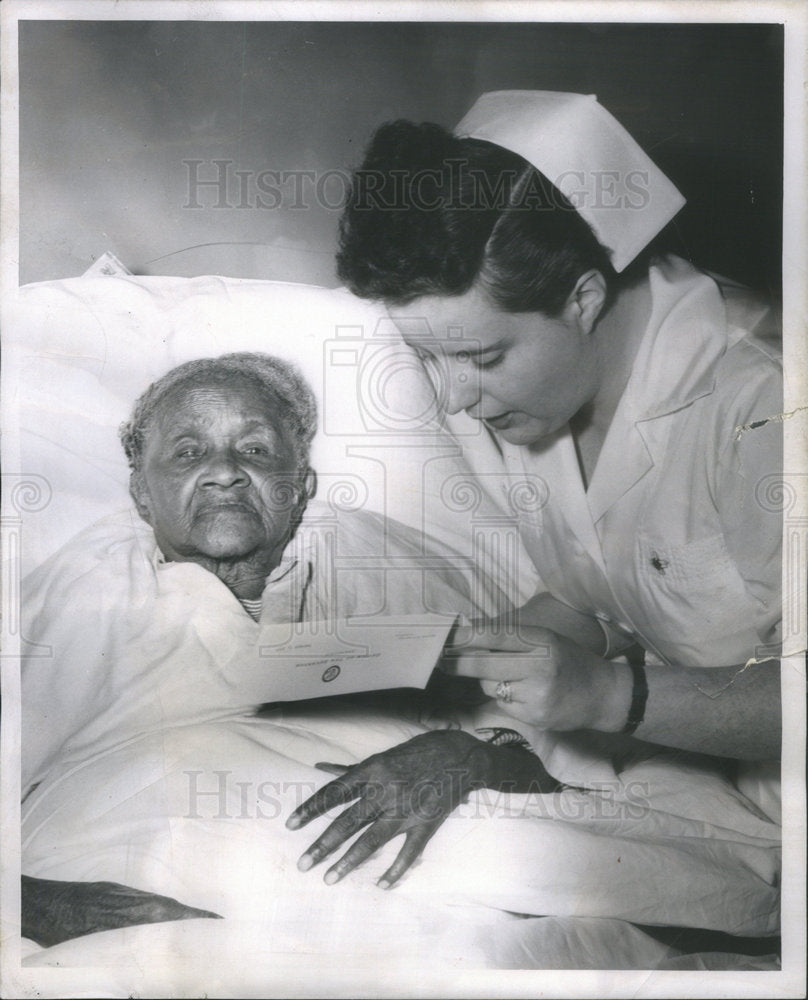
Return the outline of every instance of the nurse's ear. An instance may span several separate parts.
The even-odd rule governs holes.
[[[605,305],[608,294],[608,290],[605,278],[599,270],[594,269],[581,275],[577,281],[573,290],[569,296],[562,312],[562,317],[568,322],[574,323],[582,333],[589,334],[594,327]]]

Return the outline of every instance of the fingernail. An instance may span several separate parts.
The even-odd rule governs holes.
[[[295,815],[291,815],[286,822],[286,827],[290,829],[297,829],[300,825],[300,819]]]
[[[390,889],[391,883],[385,879],[381,879],[377,882],[377,886],[382,889]]]
[[[314,865],[314,860],[312,856],[308,854],[304,854],[298,861],[297,866],[300,871],[307,871]]]
[[[339,874],[333,870],[329,870],[324,877],[324,882],[328,885],[332,885],[339,881]]]

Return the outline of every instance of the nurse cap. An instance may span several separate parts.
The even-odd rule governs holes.
[[[568,198],[581,216],[589,223],[600,243],[611,251],[613,267],[620,273],[684,206],[686,200],[616,119],[590,95],[543,91],[498,91],[483,94],[454,130],[457,136],[489,141],[518,154],[534,166]]]

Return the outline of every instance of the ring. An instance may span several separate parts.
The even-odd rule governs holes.
[[[509,681],[500,681],[497,685],[495,692],[496,699],[509,704],[512,700],[511,686]]]

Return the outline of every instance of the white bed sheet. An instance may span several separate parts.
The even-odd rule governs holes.
[[[146,736],[80,764],[55,769],[25,802],[23,846],[27,874],[46,878],[110,880],[165,894],[219,913],[227,919],[203,930],[205,946],[230,957],[233,937],[263,935],[268,951],[326,956],[336,951],[348,960],[403,961],[427,949],[435,964],[457,961],[497,968],[548,960],[544,928],[532,947],[530,924],[513,921],[512,913],[585,919],[586,936],[595,941],[610,920],[710,928],[740,935],[773,935],[778,931],[778,829],[715,772],[661,757],[634,763],[615,781],[587,793],[571,789],[545,797],[476,793],[435,835],[423,857],[396,889],[385,893],[374,884],[398,850],[393,842],[337,887],[324,886],[319,872],[298,873],[295,860],[328,821],[324,817],[302,831],[287,831],[282,820],[327,777],[311,766],[318,759],[352,762],[435,725],[437,721],[344,705],[337,711],[332,704],[307,711],[290,707],[272,710],[267,717],[181,727]],[[630,934],[608,962],[659,962],[667,953]],[[142,958],[138,937],[116,931],[121,961],[136,965]],[[93,952],[89,941],[56,949],[55,960],[85,962]],[[586,954],[585,967],[599,967],[609,934]],[[166,928],[165,935],[188,935],[184,929]],[[565,965],[564,949],[551,961]],[[116,951],[112,941],[100,953]]]
[[[418,865],[388,894],[373,885],[395,854],[393,844],[338,887],[324,887],[318,872],[298,873],[294,861],[326,821],[291,834],[282,819],[324,775],[311,767],[317,759],[356,760],[447,720],[330,707],[315,712],[287,710],[264,718],[167,727],[55,767],[24,805],[25,872],[47,878],[112,879],[223,913],[224,921],[195,921],[107,932],[47,949],[29,948],[27,966],[106,966],[110,996],[161,990],[169,976],[173,995],[260,995],[267,982],[296,983],[302,956],[310,955],[320,983],[331,958],[353,972],[332,995],[352,995],[358,982],[420,971],[475,968],[654,968],[678,957],[629,922],[711,928],[735,934],[766,936],[778,932],[779,826],[721,775],[693,760],[667,755],[631,761],[620,771],[583,741],[528,733],[550,771],[567,784],[588,784],[594,791],[496,800],[480,792],[441,828]],[[538,575],[521,546],[506,472],[474,482],[455,445],[424,407],[425,388],[416,368],[387,341],[377,311],[340,291],[215,278],[181,279],[99,278],[47,283],[20,291],[9,358],[22,413],[20,484],[33,477],[41,489],[39,502],[19,502],[24,566],[36,566],[79,528],[126,502],[126,470],[114,431],[148,381],[179,361],[233,349],[263,349],[295,359],[313,383],[322,407],[323,431],[314,450],[328,503],[360,506],[400,520],[456,549],[481,574],[476,603],[490,611],[523,600],[538,588]],[[359,412],[359,394],[339,389],[337,409],[324,361],[337,344],[349,381],[397,372],[376,414]],[[188,771],[227,774],[227,817],[218,815],[219,797],[203,799],[214,815],[188,816]],[[273,781],[269,817],[259,817],[244,804],[245,791]],[[464,717],[465,728],[509,722],[504,717]],[[367,340],[380,330],[384,359],[366,353]],[[406,403],[404,432],[387,418]]]

